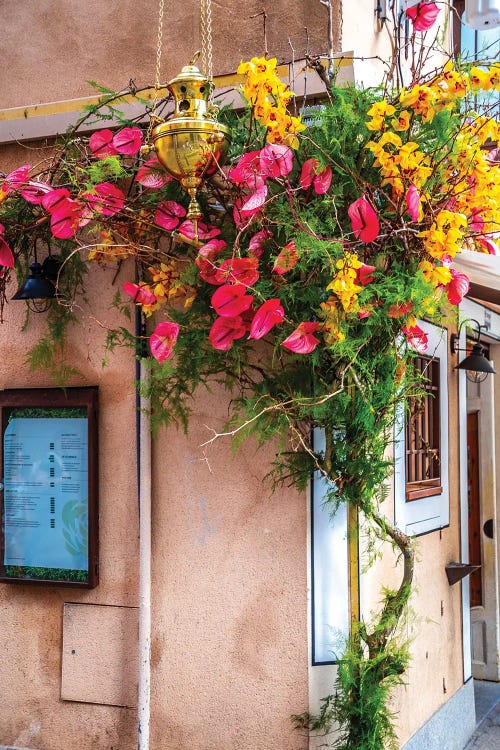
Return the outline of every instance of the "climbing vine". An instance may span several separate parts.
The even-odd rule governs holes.
[[[108,92],[55,147],[50,158],[36,165],[24,165],[4,176],[0,186],[0,292],[3,308],[14,267],[20,284],[31,264],[46,255],[56,259],[57,299],[48,314],[48,332],[27,355],[31,368],[45,367],[59,384],[75,373],[63,356],[67,322],[76,315],[88,265],[115,266],[120,283],[109,296],[125,316],[134,305],[147,321],[139,342],[149,344],[151,377],[149,391],[155,425],[177,423],[186,429],[203,387],[218,382],[231,393],[231,415],[225,433],[239,443],[249,436],[279,446],[269,474],[273,482],[305,488],[315,470],[328,480],[327,501],[333,511],[344,502],[360,511],[377,536],[400,552],[402,571],[400,588],[386,591],[374,624],[355,623],[340,663],[338,682],[316,717],[301,715],[297,722],[312,731],[327,731],[333,722],[341,728],[333,744],[341,750],[382,750],[394,741],[394,726],[387,699],[408,665],[407,647],[398,643],[398,630],[411,590],[414,561],[413,543],[379,510],[393,462],[388,459],[396,410],[421,391],[422,377],[413,365],[415,356],[427,350],[428,341],[419,319],[445,320],[469,289],[468,277],[453,268],[453,259],[462,247],[498,254],[495,239],[499,230],[498,121],[473,109],[476,94],[500,89],[500,65],[456,67],[451,61],[425,75],[414,67],[412,85],[402,89],[362,90],[338,87],[327,76],[328,96],[307,127],[289,108],[294,96],[277,76],[275,59],[255,58],[240,65],[246,106],[239,111],[223,110],[219,118],[233,129],[229,166],[217,169],[200,194],[204,218],[196,228],[187,216],[187,195],[155,157],[141,158],[145,130],[120,112],[121,93]],[[415,33],[425,33],[436,20],[436,5],[429,1],[410,10]],[[122,327],[108,332],[108,348],[138,343],[125,319]],[[325,432],[325,450],[315,450],[310,437],[315,428]],[[112,118],[113,124],[88,133],[89,124]]]

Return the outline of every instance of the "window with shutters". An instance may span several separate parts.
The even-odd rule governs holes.
[[[422,393],[411,400],[405,431],[406,489],[406,501],[413,501],[420,498],[442,494],[441,479],[440,431],[440,359],[423,356],[417,356],[414,361],[414,366],[422,376],[421,385]]]

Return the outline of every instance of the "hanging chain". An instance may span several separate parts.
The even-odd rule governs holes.
[[[209,105],[213,104],[213,54],[212,31],[212,0],[200,0],[201,32],[201,49],[202,65],[210,85]]]
[[[145,141],[147,145],[150,141],[152,130],[155,123],[155,115],[161,87],[160,82],[162,48],[163,30],[164,0],[159,0],[158,32],[157,35],[156,60],[155,79],[154,95],[152,104],[148,129]]]

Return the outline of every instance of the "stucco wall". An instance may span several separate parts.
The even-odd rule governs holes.
[[[0,108],[75,98],[94,93],[87,81],[95,81],[116,90],[127,87],[131,78],[139,87],[154,84],[159,0],[107,0],[88,0],[82,4],[74,0],[4,0],[0,12],[3,31],[1,46],[3,60],[8,62],[0,72]],[[326,11],[317,0],[294,0],[263,3],[259,0],[237,3],[230,0],[214,0],[213,5],[214,74],[233,73],[241,59],[264,54],[267,45],[270,55],[285,60],[292,59],[292,46],[296,57],[303,57],[306,51],[316,54],[327,50]],[[199,17],[199,2],[193,0],[177,3],[166,0],[162,52],[162,81],[174,76],[200,46]],[[338,8],[336,8],[336,40],[338,44]]]
[[[291,491],[271,493],[263,481],[271,452],[246,444],[234,457],[226,443],[218,442],[204,454],[198,446],[222,425],[227,414],[228,395],[216,391],[211,395],[200,393],[188,437],[173,430],[159,435],[153,449],[153,621],[152,750],[267,750],[272,747],[303,750],[306,741],[291,730],[290,713],[303,711],[308,705],[307,612],[307,499]],[[106,370],[101,368],[103,332],[83,311],[83,327],[71,329],[69,353],[83,375],[72,384],[100,385],[100,410],[101,582],[94,592],[0,585],[0,635],[4,657],[0,663],[0,742],[46,750],[130,750],[136,746],[136,710],[60,700],[62,617],[64,601],[132,606],[137,604],[137,502],[135,490],[134,363],[130,352],[116,352]],[[79,97],[91,92],[89,78],[119,89],[132,77],[138,86],[151,83],[154,77],[157,0],[77,3],[60,0],[3,0],[3,65],[0,74],[0,107]],[[395,699],[403,741],[460,686],[462,680],[459,584],[450,590],[444,572],[445,563],[458,558],[457,444],[451,440],[451,528],[420,538],[416,575],[418,589],[412,603],[420,619],[412,632],[414,659],[407,688]],[[232,72],[241,58],[264,53],[262,4],[255,1],[243,5],[225,0],[214,2],[214,72]],[[282,59],[290,59],[289,36],[297,57],[304,53],[307,26],[311,53],[326,49],[326,14],[319,2],[279,1],[266,6],[267,49]],[[50,386],[44,375],[28,373],[23,358],[43,330],[43,319],[34,317],[26,333],[20,333],[24,305],[11,302],[0,330],[0,387]],[[174,74],[199,45],[197,4],[190,0],[181,7],[167,4],[163,54],[164,79]],[[373,17],[373,2],[344,3],[343,41],[340,45],[336,4],[336,47],[386,55],[387,43],[378,35],[370,52],[367,36]],[[113,326],[116,320],[109,308],[108,284],[114,272],[94,269],[88,283],[90,308],[100,321]],[[379,600],[379,581],[388,574],[393,561],[390,556],[366,578],[364,608],[367,613]],[[0,171],[40,158],[40,152],[9,148],[0,152]],[[456,375],[449,376],[452,405],[456,396]],[[459,434],[453,417],[449,434]],[[130,278],[124,268],[117,282]]]

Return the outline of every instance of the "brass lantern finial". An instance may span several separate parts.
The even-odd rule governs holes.
[[[231,132],[229,127],[221,124],[216,120],[214,108],[208,108],[208,101],[214,85],[194,64],[199,54],[197,52],[188,65],[184,66],[180,73],[166,85],[175,100],[175,107],[173,118],[154,127],[152,133],[152,140],[159,160],[168,173],[180,181],[182,185],[188,192],[191,198],[187,216],[193,222],[195,238],[198,241],[198,221],[202,215],[197,198],[197,191],[203,180],[215,172],[218,166],[224,163],[231,141]]]

